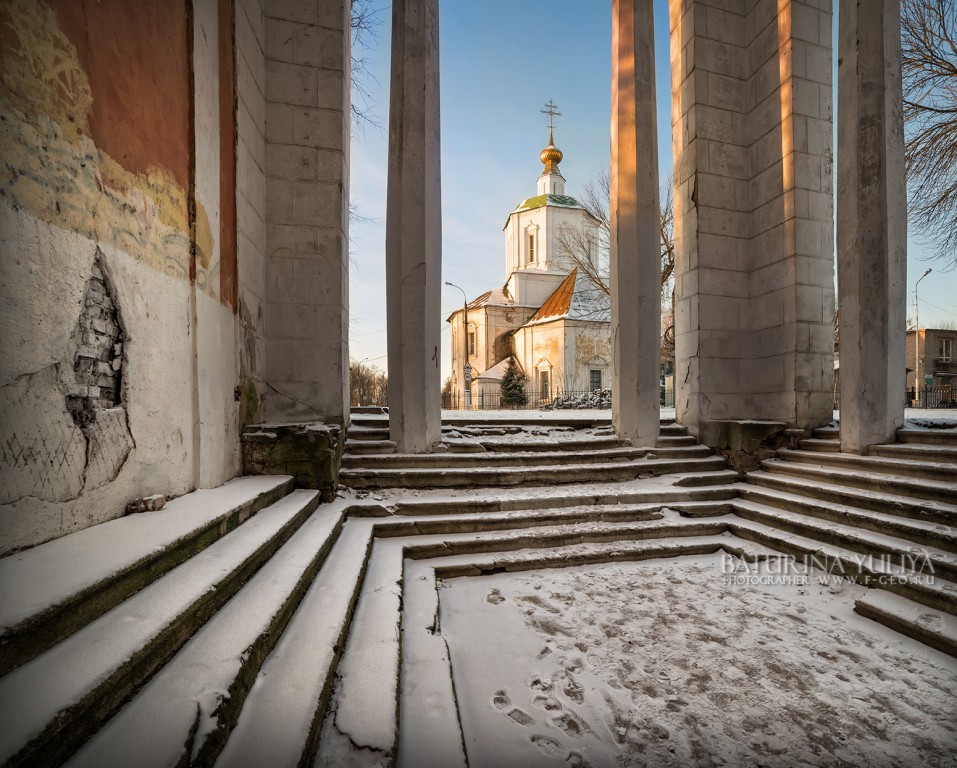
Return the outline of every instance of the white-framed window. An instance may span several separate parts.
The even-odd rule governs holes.
[[[950,362],[952,359],[952,338],[940,338],[938,341],[938,359],[942,362]]]
[[[535,236],[534,232],[528,233],[527,258],[527,262],[531,263],[535,261]]]
[[[468,331],[468,353],[470,357],[476,355],[476,331]]]
[[[548,399],[550,390],[549,384],[550,374],[549,370],[539,370],[539,388],[541,399]]]
[[[599,369],[590,369],[589,375],[590,391],[600,390],[602,387],[602,371]]]

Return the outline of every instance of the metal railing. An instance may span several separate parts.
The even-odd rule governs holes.
[[[907,389],[906,394],[905,407],[910,408],[928,409],[941,408],[957,408],[957,387],[950,385],[945,386],[926,386],[915,391],[913,387]],[[836,383],[834,388],[833,405],[834,410],[840,410],[841,395],[840,386]]]
[[[562,410],[611,409],[612,405],[611,389],[592,390],[528,390],[524,392],[525,399],[523,403],[507,402],[499,391],[474,393],[471,394],[470,410]],[[464,393],[442,393],[441,406],[443,410],[466,410]],[[660,394],[660,403],[662,407],[674,407],[674,392],[661,389]]]

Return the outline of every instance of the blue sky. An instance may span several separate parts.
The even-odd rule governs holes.
[[[532,195],[542,166],[537,155],[547,142],[546,118],[538,111],[552,98],[563,115],[556,119],[555,140],[566,156],[561,165],[568,193],[574,195],[609,162],[610,60],[610,2],[567,0],[440,0],[440,27],[442,135],[443,279],[461,285],[471,298],[505,281],[503,224],[509,212],[524,198]],[[385,266],[384,262],[387,132],[373,128],[353,132],[351,197],[363,219],[351,225],[350,333],[351,357],[386,368]],[[923,328],[944,321],[957,322],[957,272],[944,272],[944,263],[922,261],[923,249],[910,238],[908,272],[908,317],[913,315],[914,283],[929,265],[935,271],[920,285],[920,315]],[[659,171],[664,179],[671,171],[670,92],[667,0],[655,0],[658,109]],[[372,77],[367,80],[374,111],[387,123],[391,7],[383,8],[377,41],[364,51]],[[443,379],[449,372],[449,327],[443,319],[462,303],[461,292],[444,286],[442,296]]]

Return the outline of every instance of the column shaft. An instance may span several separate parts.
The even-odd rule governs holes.
[[[655,446],[659,432],[659,396],[661,293],[659,188],[657,154],[653,8],[651,0],[614,0],[612,42],[611,188],[611,320],[613,340],[613,424],[617,434],[637,444]]]
[[[440,379],[441,198],[440,193],[440,144],[438,0],[396,0],[393,5],[392,49],[386,242],[390,433],[400,452],[428,452],[441,438]]]
[[[894,440],[896,429],[902,425],[905,393],[906,210],[900,57],[900,0],[879,0],[864,7],[856,3],[840,3],[838,159],[838,221],[837,232],[840,321],[841,403],[841,450],[862,454],[868,446]]]

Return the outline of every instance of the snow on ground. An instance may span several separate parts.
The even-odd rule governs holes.
[[[957,766],[957,661],[852,613],[853,601],[865,588],[846,584],[822,586],[812,573],[808,584],[755,585],[725,572],[727,555],[713,555],[451,579],[440,589],[442,633],[449,645],[469,764],[474,768],[557,766],[814,765]]]

